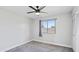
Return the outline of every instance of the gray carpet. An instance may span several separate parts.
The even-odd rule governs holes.
[[[17,47],[12,49],[6,52],[72,52],[74,51],[70,48],[58,46],[44,43],[33,41],[32,41],[28,43]]]

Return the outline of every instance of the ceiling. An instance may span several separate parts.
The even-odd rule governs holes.
[[[40,14],[39,18],[40,17],[49,17],[61,14],[70,13],[73,9],[73,7],[71,6],[47,6],[41,11],[47,12],[47,14],[42,14],[44,13]],[[34,11],[32,9],[26,6],[4,6],[0,7],[0,8],[11,11],[12,12],[25,16],[26,16],[33,19],[37,19],[39,17],[33,13],[34,14],[27,14],[27,12],[32,11]]]

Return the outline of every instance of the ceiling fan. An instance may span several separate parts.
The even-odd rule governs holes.
[[[34,6],[29,6],[30,8],[34,10],[34,11],[27,12],[27,14],[34,13],[37,15],[39,15],[41,13],[47,13],[42,11],[40,11],[46,7],[47,6],[41,6],[43,7],[38,6],[32,7]]]

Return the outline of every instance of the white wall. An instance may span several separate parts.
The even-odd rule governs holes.
[[[64,15],[53,16],[55,17],[51,16],[53,17],[48,17],[44,19],[43,17],[44,20],[48,18],[57,18],[56,23],[56,34],[43,34],[43,37],[39,37],[39,21],[40,20],[36,19],[33,24],[34,26],[33,30],[34,28],[33,35],[33,40],[39,41],[43,42],[48,43],[59,45],[68,47],[72,47],[72,18],[71,14],[62,14]]]
[[[12,47],[19,46],[17,45],[25,43],[29,41],[30,41],[31,37],[31,22],[30,24],[31,20],[25,17],[23,17],[14,13],[4,10],[0,10],[0,51],[5,51],[11,48]]]

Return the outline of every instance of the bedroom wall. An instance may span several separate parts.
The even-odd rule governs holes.
[[[0,51],[5,51],[12,48],[25,43],[30,41],[31,39],[31,20],[29,18],[21,16],[11,12],[5,10],[1,10],[0,8]]]
[[[58,45],[68,47],[72,47],[72,17],[70,13],[68,14],[64,14],[50,17],[40,19],[43,20],[50,18],[50,19],[53,18],[57,18],[56,23],[56,34],[43,34],[43,37],[39,37],[39,20],[37,19],[34,20],[33,23],[34,28],[32,29],[34,30],[33,33],[33,40],[47,43]]]

